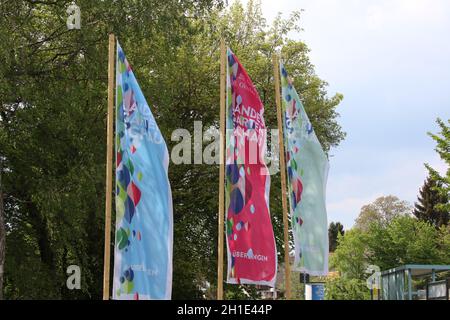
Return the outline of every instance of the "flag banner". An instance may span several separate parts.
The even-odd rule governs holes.
[[[276,247],[269,209],[270,178],[264,159],[266,147],[266,129],[264,119],[264,107],[250,78],[232,51],[227,49],[227,78],[226,155],[226,229],[228,264],[227,282],[234,284],[251,284],[275,286],[277,267]]]
[[[327,216],[325,200],[327,179],[329,166],[328,159],[316,135],[302,103],[282,63],[280,63],[282,94],[282,105],[284,117],[284,131],[286,158],[286,167],[288,179],[288,190],[295,247],[295,258],[293,270],[307,273],[313,276],[324,276],[328,274],[328,231]]]
[[[173,232],[172,199],[168,175],[169,156],[166,144],[132,70],[120,45],[117,42],[116,79],[116,195],[116,212],[115,257],[113,287],[113,299],[170,299],[172,282],[172,248]]]

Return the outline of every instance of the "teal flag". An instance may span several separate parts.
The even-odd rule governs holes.
[[[280,67],[282,91],[282,104],[284,120],[284,132],[290,208],[295,247],[295,260],[293,270],[307,273],[313,276],[322,276],[328,274],[328,228],[326,207],[325,203],[326,185],[329,166],[328,159],[316,135],[302,103],[282,63],[280,63]]]

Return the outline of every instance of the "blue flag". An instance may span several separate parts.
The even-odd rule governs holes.
[[[115,138],[116,152],[116,213],[115,258],[113,288],[113,299],[170,299],[172,283],[172,255],[173,223],[172,198],[168,175],[169,156],[166,144],[132,70],[120,45],[117,42],[116,79],[116,134]]]

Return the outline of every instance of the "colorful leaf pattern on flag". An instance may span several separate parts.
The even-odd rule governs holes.
[[[113,289],[113,299],[171,299],[172,268],[172,243],[173,231],[171,190],[168,178],[168,152],[165,142],[122,49],[117,42],[116,85],[116,221],[115,261]]]
[[[264,121],[264,107],[252,82],[244,69],[234,54],[228,49],[227,54],[227,111],[226,126],[227,130],[226,145],[226,232],[228,255],[228,274],[227,279],[229,283],[256,284],[274,286],[276,277],[277,261],[275,241],[270,217],[269,206],[270,177],[264,159],[266,140],[266,129]]]

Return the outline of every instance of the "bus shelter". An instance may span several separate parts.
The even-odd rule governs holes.
[[[450,265],[406,265],[395,268],[381,272],[381,300],[410,300],[417,299],[420,295],[418,291],[413,291],[413,279],[428,277],[431,277],[431,281],[427,283],[424,299],[449,299],[449,279],[438,281],[436,281],[439,274],[450,271]]]

